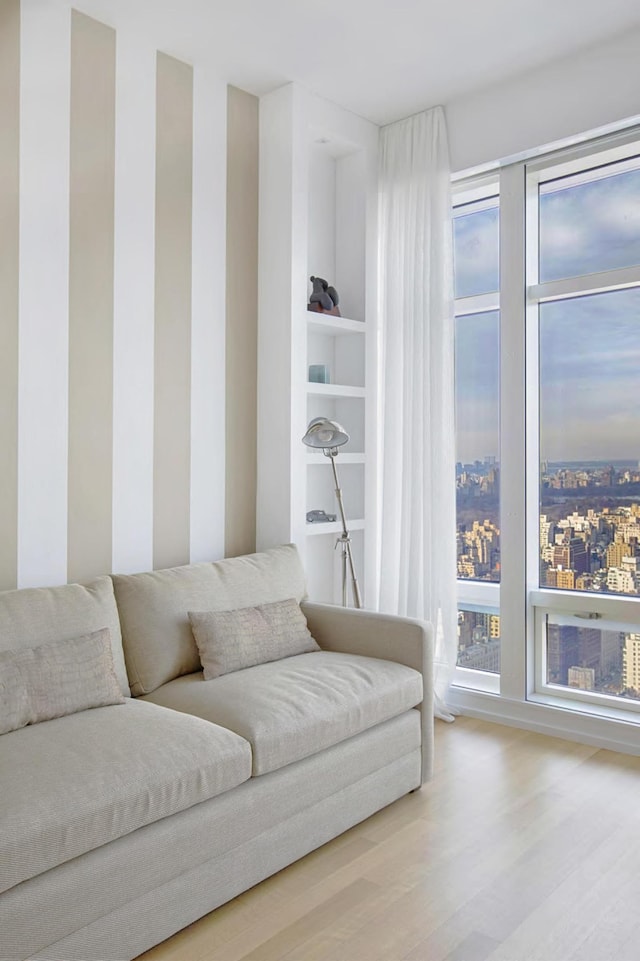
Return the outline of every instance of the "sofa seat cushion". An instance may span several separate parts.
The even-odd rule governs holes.
[[[0,891],[147,825],[227,791],[251,777],[251,750],[248,743],[228,729],[153,705],[128,699],[124,704],[93,709],[13,731],[0,737]]]
[[[385,660],[333,652],[321,651],[293,656],[282,660],[258,665],[208,681],[199,673],[175,679],[147,696],[146,700],[201,717],[234,731],[250,742],[253,753],[253,775],[264,774],[311,755],[415,707],[422,701],[422,676],[412,668]]]

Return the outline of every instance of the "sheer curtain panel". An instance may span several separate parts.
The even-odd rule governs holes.
[[[436,717],[453,720],[446,699],[457,656],[455,509],[454,356],[453,269],[450,172],[445,117],[441,107],[435,108],[381,129],[379,199],[379,264],[382,343],[381,395],[383,431],[382,440],[381,548],[378,601],[380,610],[432,621],[436,637],[435,667]]]

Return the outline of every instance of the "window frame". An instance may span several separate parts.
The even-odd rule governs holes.
[[[458,609],[482,608],[488,612],[500,613],[500,583],[458,578],[457,583],[457,595]],[[498,171],[490,174],[459,181],[452,185],[453,209],[468,204],[487,201],[487,205],[496,198],[500,207],[500,183]],[[454,675],[453,683],[460,687],[495,694],[500,694],[500,675],[456,665]],[[457,298],[454,302],[454,312],[455,318],[493,311],[500,311],[500,289],[498,291]]]
[[[500,312],[500,540],[502,564],[500,584],[458,579],[458,608],[470,604],[499,610],[501,621],[501,674],[497,675],[456,667],[453,682],[453,703],[463,706],[482,704],[482,695],[491,694],[504,706],[498,710],[521,719],[539,717],[539,710],[550,710],[556,718],[570,715],[569,728],[587,731],[591,723],[621,721],[635,729],[640,720],[640,703],[609,696],[546,684],[546,643],[540,624],[546,622],[546,614],[564,616],[591,611],[623,631],[640,624],[640,598],[600,593],[560,591],[539,586],[539,305],[551,301],[640,286],[640,265],[540,283],[538,273],[538,192],[539,182],[640,155],[640,127],[635,127],[536,156],[534,160],[519,159],[478,176],[456,178],[452,185],[453,207],[488,195],[500,197],[500,291],[456,300],[456,316],[496,309]]]
[[[640,624],[640,598],[599,593],[560,591],[539,586],[537,574],[539,561],[539,378],[539,308],[541,304],[640,286],[640,265],[597,272],[543,283],[539,283],[538,230],[539,184],[552,178],[579,174],[591,169],[640,155],[640,131],[635,129],[553,153],[524,164],[526,221],[525,225],[526,355],[525,362],[529,427],[526,439],[527,487],[527,518],[526,541],[535,544],[535,561],[532,550],[529,556],[528,622],[534,632],[528,643],[531,664],[528,673],[527,695],[530,700],[557,700],[601,713],[610,709],[615,716],[621,711],[628,717],[639,712],[632,702],[614,706],[615,698],[548,684],[546,680],[546,648],[544,634],[540,626],[545,614],[567,615],[578,610],[602,616],[622,626]],[[536,424],[531,423],[534,413]]]
[[[600,604],[582,604],[582,594],[576,598],[569,592],[556,592],[551,607],[549,593],[537,591],[532,599],[534,607],[535,643],[537,663],[540,669],[536,689],[532,699],[544,703],[562,702],[565,707],[587,708],[601,715],[624,716],[631,720],[630,715],[637,714],[635,720],[640,722],[640,699],[624,699],[619,696],[595,692],[587,692],[561,685],[551,683],[546,680],[547,666],[546,628],[548,615],[561,618],[577,627],[591,626],[598,630],[611,630],[626,633],[640,631],[640,622],[627,622],[620,620],[624,613],[614,597],[601,594],[594,595]],[[572,599],[579,602],[571,604]]]

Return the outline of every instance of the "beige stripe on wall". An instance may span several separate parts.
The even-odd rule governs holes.
[[[85,580],[111,570],[112,542],[113,356],[113,285],[115,142],[115,31],[78,12],[72,10],[71,31],[70,176],[69,303],[69,426],[68,491],[68,580]]]
[[[156,90],[156,213],[155,238],[154,437],[153,565],[155,569],[187,563],[190,558],[191,302],[193,118],[193,67],[159,52],[157,59]]]
[[[231,86],[228,90],[227,155],[226,366],[226,454],[225,555],[234,556],[254,551],[256,542],[256,522],[257,350],[258,203],[258,98]]]
[[[0,115],[2,126],[0,138],[0,448],[1,455],[0,476],[0,590],[15,588],[17,581],[17,492],[18,344],[19,208],[20,6],[20,0],[0,0]]]

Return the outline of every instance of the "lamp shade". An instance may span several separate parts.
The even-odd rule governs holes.
[[[336,448],[343,445],[349,441],[349,435],[340,424],[336,422],[323,417],[316,417],[309,424],[306,432],[302,439],[305,444],[310,447],[320,449],[329,449]]]

